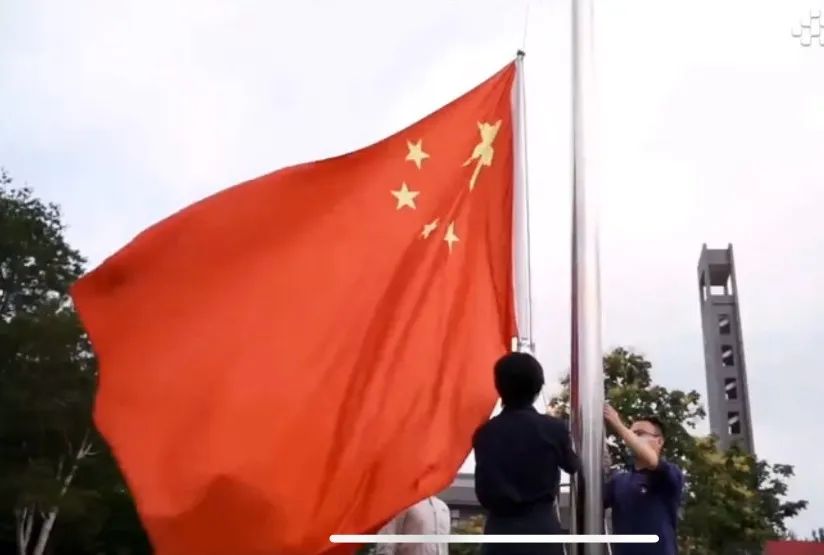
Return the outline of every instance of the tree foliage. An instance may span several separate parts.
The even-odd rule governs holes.
[[[684,468],[693,440],[691,433],[705,416],[705,412],[700,403],[700,396],[697,391],[683,392],[679,390],[670,390],[652,383],[651,374],[651,364],[641,356],[622,348],[616,348],[604,357],[605,394],[608,401],[626,420],[631,421],[639,417],[654,415],[658,417],[667,430],[667,456],[671,461]],[[563,389],[560,395],[552,400],[550,404],[558,409],[562,415],[568,416],[569,408],[569,377],[562,381]],[[626,460],[626,452],[613,435],[608,440],[610,458],[614,466],[621,466]]]
[[[722,453],[713,437],[698,437],[694,434],[697,425],[706,415],[696,391],[669,390],[652,382],[651,365],[643,356],[618,347],[604,357],[605,396],[608,402],[629,422],[641,416],[655,416],[661,420],[667,432],[665,451],[668,459],[681,467],[687,476],[679,538],[683,554],[733,553],[737,550],[759,548],[765,540],[782,538],[787,535],[786,521],[806,507],[806,501],[786,501],[787,480],[793,476],[793,469],[790,465],[770,464],[733,448]],[[626,464],[626,452],[613,435],[608,440],[610,458],[615,468]],[[550,403],[565,416],[569,410],[568,378],[561,394]]]
[[[685,517],[681,527],[681,534],[685,547],[692,547],[688,552],[700,553],[705,552],[724,553],[733,546],[757,550],[768,540],[779,539],[787,535],[786,520],[797,514],[807,505],[804,501],[784,501],[787,490],[786,481],[794,474],[791,466],[778,464],[771,465],[741,451],[735,446],[724,452],[719,449],[713,437],[696,438],[686,470],[690,478],[685,500]],[[731,545],[732,537],[738,542]]]
[[[68,288],[83,273],[85,260],[66,243],[59,207],[41,202],[28,188],[12,189],[10,176],[0,170],[0,405],[4,409],[0,424],[0,547],[24,555],[45,553],[52,538],[60,538],[59,548],[51,548],[49,552],[84,553],[98,550],[104,525],[119,513],[112,510],[114,500],[130,499],[110,455],[95,431],[90,414],[97,371],[91,348],[73,309]],[[139,536],[143,533],[132,515],[130,529]],[[128,509],[122,509],[120,515],[128,515]]]
[[[469,535],[472,534],[482,534],[485,526],[485,517],[482,515],[474,515],[464,519],[459,520],[453,527],[453,534]],[[450,555],[475,555],[481,552],[481,544],[462,543],[460,544],[454,544],[450,546]]]

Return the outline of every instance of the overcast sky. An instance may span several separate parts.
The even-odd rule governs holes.
[[[53,2],[3,0],[0,4],[0,164],[39,195],[63,205],[71,242],[96,264],[154,221],[216,190],[287,165],[354,150],[401,129],[479,83],[511,59],[524,42],[525,0],[329,1]],[[757,452],[763,459],[797,466],[790,493],[812,503],[792,525],[801,535],[824,523],[823,447],[819,412],[824,395],[820,349],[824,342],[824,222],[824,47],[803,48],[790,30],[813,9],[824,11],[824,0],[596,0],[597,77],[600,95],[597,172],[601,187],[602,280],[605,347],[628,344],[646,354],[654,363],[654,379],[667,387],[705,389],[696,268],[702,242],[718,248],[734,243]],[[531,188],[536,339],[539,355],[553,380],[567,369],[569,336],[570,108],[569,0],[532,0],[526,27],[529,173]]]

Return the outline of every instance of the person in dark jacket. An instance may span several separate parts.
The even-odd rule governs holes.
[[[605,420],[612,430],[624,443],[632,455],[632,463],[627,470],[614,473],[604,487],[604,507],[612,509],[612,533],[617,534],[656,534],[660,540],[653,544],[614,544],[611,551],[616,555],[677,555],[677,523],[684,485],[684,475],[680,468],[665,459],[662,454],[665,438],[664,426],[660,420],[652,416],[638,418],[629,426],[625,425],[621,416],[613,407],[606,405],[604,409]]]
[[[560,469],[572,474],[579,470],[580,462],[572,447],[571,438],[566,424],[555,417],[539,413],[533,406],[544,383],[543,370],[536,359],[525,353],[510,353],[499,359],[494,368],[495,385],[502,401],[502,412],[480,427],[474,435],[473,442],[476,462],[475,477],[475,490],[479,501],[488,514],[485,530],[485,534],[562,534],[555,507],[559,489]],[[481,552],[486,555],[529,555],[533,554],[560,555],[564,552],[562,544],[485,544]]]

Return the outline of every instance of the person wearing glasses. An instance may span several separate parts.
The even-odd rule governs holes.
[[[604,409],[604,419],[611,429],[625,445],[632,455],[632,462],[626,470],[614,473],[607,482],[604,489],[605,507],[612,509],[612,534],[656,534],[660,540],[654,544],[612,544],[612,555],[677,555],[677,521],[684,483],[683,470],[663,458],[662,452],[665,441],[665,431],[661,421],[654,417],[645,417],[637,419],[628,427],[614,408],[606,405]]]

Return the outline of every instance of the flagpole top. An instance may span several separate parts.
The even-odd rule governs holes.
[[[523,50],[519,49],[518,51],[517,49],[516,57],[520,59],[522,59],[525,57],[525,53]]]

